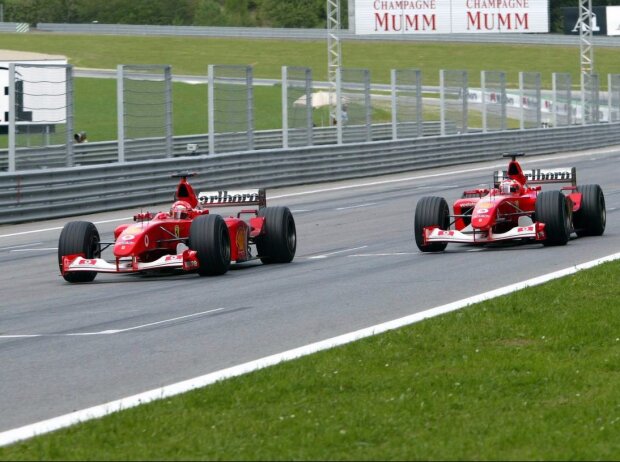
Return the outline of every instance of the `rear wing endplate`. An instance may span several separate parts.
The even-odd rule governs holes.
[[[260,209],[266,207],[266,189],[227,190],[200,192],[198,195],[198,203],[204,207],[227,207],[244,205],[258,205]]]
[[[551,169],[539,169],[523,170],[523,173],[526,178],[526,183],[531,184],[569,183],[576,187],[577,182],[576,175],[576,168],[574,167],[559,168]],[[506,170],[500,170],[495,172],[494,173],[494,184],[496,188],[502,180],[509,178]]]

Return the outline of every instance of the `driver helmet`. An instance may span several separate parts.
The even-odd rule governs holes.
[[[170,217],[177,219],[183,219],[188,218],[189,212],[191,208],[188,202],[182,201],[176,201],[172,206],[170,212]]]
[[[519,193],[521,189],[521,186],[518,181],[511,179],[503,181],[500,185],[500,193],[505,195],[516,194],[514,193]]]

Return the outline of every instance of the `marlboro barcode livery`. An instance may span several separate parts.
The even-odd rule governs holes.
[[[414,225],[415,240],[419,249],[424,252],[444,251],[448,243],[483,244],[502,241],[540,242],[544,245],[565,245],[573,232],[578,236],[599,236],[603,234],[606,226],[606,212],[604,195],[600,185],[594,184],[577,186],[575,168],[538,169],[524,170],[516,159],[524,154],[503,154],[510,159],[507,171],[494,172],[494,188],[484,188],[465,191],[460,199],[455,201],[451,212],[444,198],[432,196],[422,197],[416,206]],[[542,191],[542,184],[569,184],[557,190]]]
[[[293,217],[289,209],[283,206],[267,207],[265,190],[257,189],[236,191],[228,190],[195,193],[187,179],[191,174],[173,175],[181,179],[176,187],[175,201],[168,212],[145,212],[134,215],[134,223],[120,225],[115,229],[113,242],[102,242],[95,224],[84,221],[68,222],[60,234],[58,249],[58,262],[61,275],[67,282],[90,282],[100,273],[139,273],[165,270],[197,273],[201,276],[220,275],[227,271],[231,263],[240,263],[258,259],[265,263],[288,263],[293,260],[296,250],[296,229]],[[226,218],[209,212],[208,207],[242,207],[235,215]],[[104,259],[101,252],[112,246],[112,258]]]

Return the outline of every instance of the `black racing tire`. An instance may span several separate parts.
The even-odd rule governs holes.
[[[545,227],[546,238],[542,243],[546,246],[557,246],[564,245],[568,242],[572,228],[571,221],[571,212],[566,196],[560,191],[554,190],[552,191],[544,191],[538,194],[535,207],[535,213],[536,221],[544,223]]]
[[[297,239],[295,222],[292,214],[288,207],[282,206],[266,207],[259,210],[258,217],[264,217],[264,223],[263,225],[264,233],[256,239],[257,251],[259,257],[263,264],[282,263],[290,263],[295,256]]]
[[[231,249],[230,248],[230,238],[228,228],[223,218],[219,215],[209,215],[197,216],[192,222],[190,228],[188,244],[189,248],[197,252],[197,258],[199,263],[199,267],[197,271],[200,276],[212,276],[221,275],[227,272],[230,266]]]
[[[420,199],[416,205],[414,221],[414,234],[417,247],[423,252],[436,252],[443,251],[448,244],[439,242],[424,244],[424,228],[430,226],[437,226],[443,230],[449,229],[450,223],[449,208],[445,198],[434,196],[425,196]]]
[[[577,192],[582,194],[580,209],[574,213],[573,220],[576,234],[580,237],[587,236],[600,236],[604,233],[606,225],[606,210],[604,194],[601,188],[598,184],[590,184],[577,187]]]
[[[66,281],[73,283],[92,282],[98,273],[93,271],[81,272],[71,272],[62,274],[62,260],[63,256],[75,254],[83,254],[85,259],[100,258],[101,254],[100,236],[96,227],[93,223],[84,221],[75,221],[65,224],[59,236],[58,251],[58,262],[61,273]]]

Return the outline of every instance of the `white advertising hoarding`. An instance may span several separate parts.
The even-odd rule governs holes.
[[[369,34],[391,34],[476,33],[549,33],[549,0],[355,0],[355,32],[360,35]]]
[[[31,125],[38,124],[49,125],[66,123],[67,109],[66,104],[66,69],[62,67],[53,67],[53,65],[63,66],[67,64],[67,60],[54,60],[36,61],[15,60],[16,68],[15,76],[16,82],[21,82],[23,86],[21,93],[23,114],[15,120],[18,125]],[[0,89],[2,95],[0,99],[0,126],[9,126],[9,61],[0,61]],[[29,64],[38,65],[51,65],[49,68],[28,66]]]
[[[620,35],[620,6],[607,6],[606,8],[607,36],[615,36]]]

